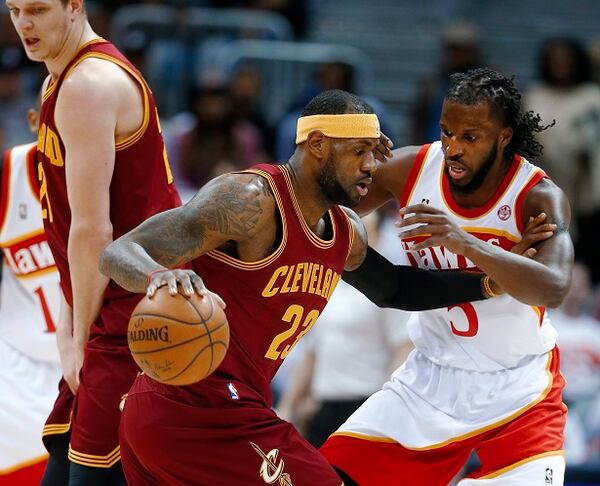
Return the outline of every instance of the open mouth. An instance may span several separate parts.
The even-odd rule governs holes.
[[[39,42],[39,38],[32,37],[28,37],[23,39],[26,46],[30,48],[36,46]]]
[[[366,178],[357,183],[356,186],[358,192],[361,197],[365,196],[368,192],[368,185],[372,182],[372,178]]]
[[[447,163],[448,169],[449,174],[451,178],[457,180],[461,179],[467,174],[467,170],[465,168],[458,165],[454,165],[454,164],[451,165]]]

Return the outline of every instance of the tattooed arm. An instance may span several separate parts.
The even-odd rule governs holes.
[[[161,285],[168,285],[171,293],[176,293],[178,281],[186,293],[204,292],[204,287],[200,278],[190,270],[170,270],[226,243],[231,242],[235,245],[238,257],[243,260],[258,260],[269,254],[275,241],[276,229],[274,216],[276,204],[267,181],[261,177],[253,174],[226,174],[213,180],[200,189],[193,199],[184,206],[157,214],[109,245],[101,256],[100,270],[124,288],[133,292],[143,293],[147,291],[151,294]],[[149,274],[153,275],[149,286],[147,280]]]

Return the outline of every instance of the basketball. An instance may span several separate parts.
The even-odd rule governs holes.
[[[173,385],[187,385],[195,383],[207,377],[218,367],[224,358],[228,348],[230,338],[228,321],[224,312],[210,295],[202,297],[195,293],[190,296],[181,293],[171,296],[166,286],[158,289],[152,298],[144,297],[135,308],[129,321],[128,330],[128,345],[134,359],[140,368],[150,377],[162,383]]]

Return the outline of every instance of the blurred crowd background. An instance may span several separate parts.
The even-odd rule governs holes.
[[[143,73],[156,96],[171,165],[184,200],[214,175],[262,162],[284,162],[294,151],[295,123],[301,107],[318,92],[335,87],[354,92],[368,100],[378,113],[384,130],[398,146],[429,142],[439,138],[438,118],[449,74],[485,65],[515,76],[523,94],[524,107],[540,113],[544,122],[557,124],[539,136],[546,149],[539,163],[568,195],[573,211],[571,231],[577,247],[572,290],[561,308],[551,312],[554,325],[558,328],[569,413],[566,449],[568,484],[600,484],[600,27],[597,0],[507,0],[501,1],[471,0],[255,0],[89,1],[85,4],[93,27],[99,34],[115,42]],[[341,287],[321,323],[300,348],[293,351],[275,386],[278,408],[318,445],[332,428],[381,385],[411,349],[404,327],[409,314],[376,309],[349,288]],[[0,149],[31,141],[25,118],[26,110],[34,105],[46,68],[27,61],[5,8],[0,8]],[[394,207],[370,220],[371,234],[382,252],[395,261],[401,261],[393,229]]]

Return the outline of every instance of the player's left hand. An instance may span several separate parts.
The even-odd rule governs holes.
[[[450,219],[446,213],[438,209],[425,204],[419,204],[400,209],[401,220],[396,223],[397,227],[402,229],[415,225],[419,226],[407,230],[401,231],[400,236],[402,239],[420,236],[429,236],[427,239],[411,247],[411,250],[420,250],[426,248],[438,246],[443,246],[450,251],[457,254],[462,254],[466,246],[471,243],[478,240],[459,227],[455,222]]]
[[[381,133],[378,145],[376,147],[374,150],[374,155],[377,160],[384,163],[393,155],[391,150],[394,145],[393,143],[385,134]]]
[[[552,223],[545,223],[547,217],[545,213],[543,212],[534,217],[530,217],[528,222],[523,231],[521,241],[514,245],[510,252],[520,255],[532,258],[536,255],[537,250],[532,246],[553,236],[555,231],[556,231],[557,225]]]

